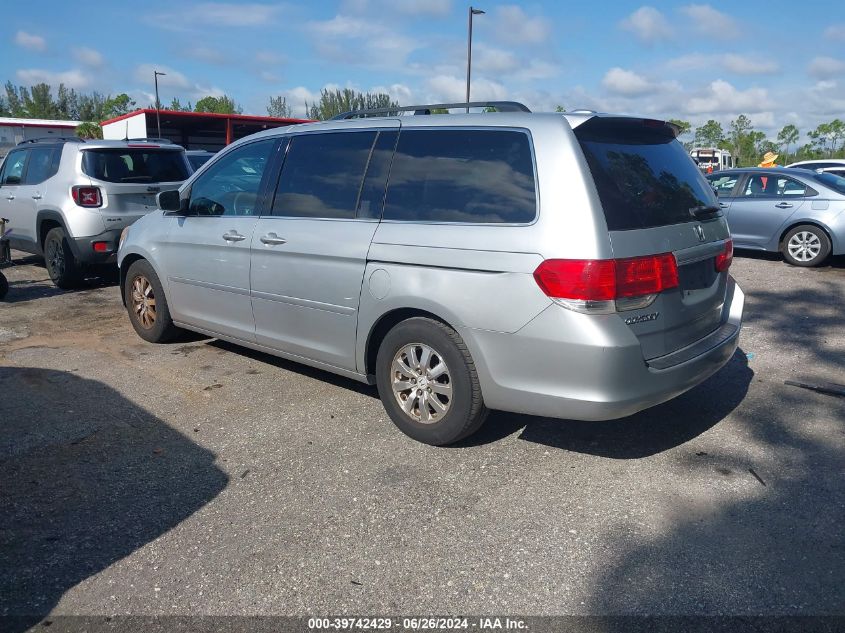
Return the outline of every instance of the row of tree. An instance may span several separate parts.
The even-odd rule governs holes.
[[[741,166],[756,165],[765,153],[771,151],[780,154],[779,162],[783,164],[800,160],[830,157],[845,158],[845,123],[839,119],[824,123],[807,132],[810,142],[797,147],[801,132],[792,123],[783,127],[774,141],[753,126],[751,119],[742,113],[724,129],[720,123],[712,119],[695,129],[688,121],[672,120],[681,130],[681,138],[687,147],[716,147],[729,150]],[[4,94],[0,93],[0,116],[84,121],[77,133],[85,137],[101,136],[99,122],[128,113],[136,107],[136,102],[125,93],[107,96],[97,92],[81,93],[60,83],[55,96],[47,83],[40,83],[30,87],[16,85],[7,80]],[[304,103],[307,118],[325,120],[344,112],[362,109],[386,109],[399,107],[399,103],[384,93],[364,93],[347,89],[323,90],[315,103]],[[193,104],[173,98],[166,110],[229,114],[242,113],[243,108],[227,95],[203,97]],[[293,117],[293,109],[283,96],[271,96],[266,108],[268,116]],[[565,111],[561,105],[556,111]]]
[[[775,141],[769,139],[763,132],[755,130],[751,120],[746,114],[740,114],[737,118],[731,121],[726,132],[719,122],[711,119],[694,130],[689,122],[681,120],[672,120],[681,130],[681,138],[692,136],[685,144],[690,149],[694,147],[714,147],[730,151],[740,166],[756,166],[767,152],[779,153],[778,164],[784,164],[805,160],[824,158],[845,158],[845,124],[840,118],[820,125],[806,133],[811,141],[799,147],[800,131],[794,124],[785,125],[779,132]]]

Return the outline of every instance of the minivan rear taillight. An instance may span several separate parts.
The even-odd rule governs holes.
[[[678,273],[676,260],[672,252],[641,257],[605,260],[567,260],[555,259],[543,261],[534,273],[534,278],[545,294],[567,308],[586,313],[606,313],[641,308],[650,305],[659,293],[678,286]]]
[[[92,208],[100,207],[102,204],[102,199],[99,187],[85,186],[74,186],[72,189],[72,194],[74,201],[78,206]]]
[[[731,265],[733,256],[733,246],[732,239],[728,239],[724,245],[723,251],[716,256],[715,261],[715,268],[717,272],[723,272],[728,270]]]

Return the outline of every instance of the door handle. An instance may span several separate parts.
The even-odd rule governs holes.
[[[775,205],[778,209],[779,208],[783,209],[790,208],[793,206],[791,203],[782,202]]]
[[[240,234],[236,231],[233,230],[223,234],[223,240],[230,242],[236,242],[244,240],[245,236]]]
[[[34,194],[36,195],[32,195],[32,197],[34,200],[38,200],[42,199],[42,195],[39,193]]]
[[[6,196],[6,200],[11,201],[15,199],[15,196],[10,194],[11,195]]]
[[[719,203],[719,207],[723,209],[728,208],[729,205],[727,203],[721,202]]]
[[[269,245],[280,245],[285,244],[287,240],[283,238],[278,237],[276,233],[271,232],[266,235],[261,237],[260,240],[263,243]]]

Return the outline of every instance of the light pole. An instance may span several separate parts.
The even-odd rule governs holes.
[[[166,76],[166,73],[155,70],[154,71],[155,94],[156,100],[156,108],[157,130],[157,134],[158,138],[161,138],[160,117],[160,104],[158,88],[158,76]]]
[[[474,15],[480,15],[486,13],[483,10],[470,6],[468,13],[468,32],[467,55],[467,67],[466,90],[466,103],[470,104],[470,92],[471,70],[472,46],[472,40],[473,18]],[[467,105],[466,112],[469,113],[469,104]]]

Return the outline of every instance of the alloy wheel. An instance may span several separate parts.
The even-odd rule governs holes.
[[[132,300],[133,310],[137,318],[138,323],[145,329],[150,329],[155,325],[156,319],[156,300],[153,287],[149,280],[143,276],[138,276],[134,278],[132,286]]]
[[[414,421],[423,424],[432,424],[441,420],[449,411],[452,400],[452,384],[449,370],[442,356],[430,346],[420,343],[412,343],[401,348],[396,354],[391,365],[391,383],[394,395],[404,413]]]
[[[787,245],[788,252],[796,261],[808,262],[818,257],[821,251],[822,245],[820,238],[814,233],[807,231],[800,231],[792,236]]]
[[[54,279],[63,276],[65,269],[65,264],[64,251],[61,242],[57,240],[50,240],[47,245],[47,253],[45,258],[53,274],[52,276]]]

